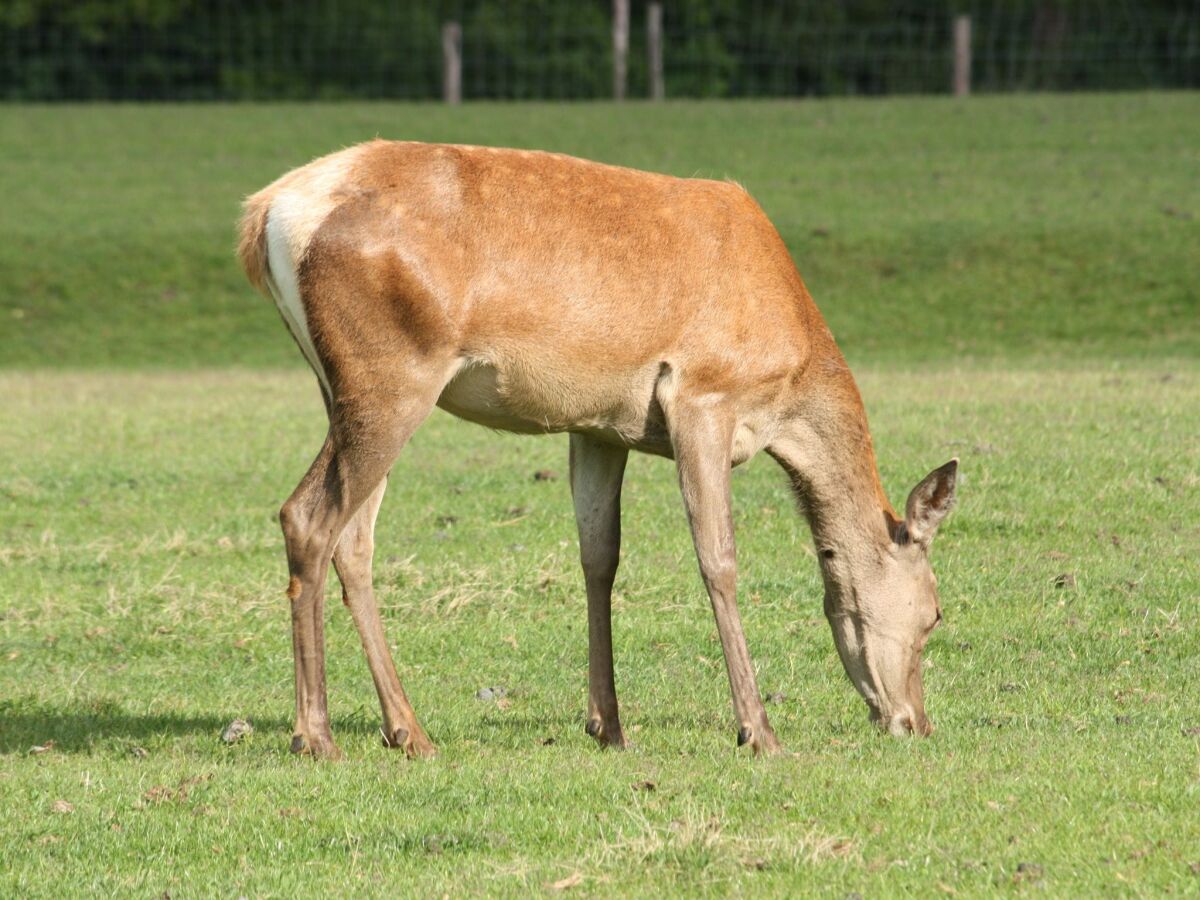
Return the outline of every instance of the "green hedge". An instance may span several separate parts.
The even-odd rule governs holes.
[[[5,0],[0,3],[0,98],[15,100],[133,99],[163,100],[336,98],[341,97],[437,98],[441,90],[440,25],[452,19],[463,24],[464,92],[468,98],[602,98],[611,95],[611,0],[458,0],[452,3],[405,0],[270,0],[254,3],[225,0]],[[664,0],[665,72],[667,96],[712,97],[944,92],[949,85],[951,20],[957,12],[973,15],[974,84],[978,90],[1188,88],[1200,87],[1200,5],[1192,0],[992,0],[923,2],[763,0]],[[630,94],[645,94],[645,0],[632,0]]]

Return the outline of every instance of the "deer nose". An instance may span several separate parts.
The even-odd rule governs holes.
[[[932,724],[924,714],[906,711],[892,717],[888,724],[887,730],[894,736],[901,737],[914,734],[924,737],[931,735],[934,731]]]

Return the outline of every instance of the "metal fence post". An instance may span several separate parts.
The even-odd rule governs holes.
[[[462,97],[462,61],[461,50],[462,30],[459,23],[451,21],[443,24],[441,36],[443,60],[443,100],[448,104],[460,104]]]
[[[649,89],[650,99],[658,101],[665,97],[663,74],[662,17],[662,4],[658,2],[651,2],[647,8],[647,44],[649,79]]]
[[[954,68],[953,85],[954,95],[958,97],[965,97],[969,95],[971,90],[971,17],[967,15],[958,15],[954,21]]]
[[[613,74],[614,78],[613,95],[615,100],[620,101],[625,100],[627,81],[627,60],[629,41],[629,0],[613,0]]]

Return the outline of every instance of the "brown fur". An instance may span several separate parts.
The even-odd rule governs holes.
[[[297,667],[297,748],[334,754],[325,699],[321,605],[325,570],[336,564],[379,690],[388,738],[416,756],[432,752],[396,677],[370,593],[370,546],[384,477],[409,436],[436,404],[468,420],[515,432],[571,432],[572,479],[589,607],[589,733],[605,745],[624,745],[612,676],[609,600],[619,554],[619,495],[625,457],[631,449],[675,458],[701,570],[725,652],[740,741],[766,753],[779,747],[762,705],[737,610],[728,470],[764,448],[787,469],[822,553],[827,609],[848,672],[886,729],[926,731],[918,660],[937,600],[924,551],[953,497],[953,469],[934,472],[909,502],[907,516],[923,537],[919,547],[899,546],[900,521],[882,491],[860,396],[846,365],[774,227],[739,184],[663,176],[540,152],[377,141],[330,155],[289,173],[247,201],[238,253],[252,283],[279,303],[287,323],[322,380],[331,426],[325,446],[282,512],[292,581],[301,585],[293,612]],[[909,635],[905,651],[892,646],[898,634]]]

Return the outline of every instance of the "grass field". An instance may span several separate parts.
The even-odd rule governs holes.
[[[317,106],[0,108],[0,689],[0,896],[97,893],[196,895],[552,893],[862,894],[1194,894],[1200,891],[1200,231],[1200,96],[1181,94],[639,106]],[[566,474],[566,439],[499,436],[436,414],[397,463],[379,522],[376,583],[407,691],[442,754],[412,764],[378,745],[378,707],[354,629],[331,588],[328,620],[330,704],[345,763],[321,764],[289,756],[292,663],[278,510],[323,437],[321,403],[273,309],[243,284],[230,254],[238,197],[313,154],[374,135],[546,147],[669,172],[737,177],[775,219],[860,378],[887,488],[895,503],[922,474],[954,454],[962,458],[961,502],[934,546],[946,619],[926,650],[931,740],[898,742],[874,734],[832,648],[809,538],[771,461],[758,458],[734,475],[743,619],[771,716],[789,755],[756,761],[735,750],[719,642],[699,580],[669,462],[631,459],[613,637],[624,720],[637,750],[602,754],[583,733],[587,629]],[[255,733],[228,747],[218,735],[237,716],[253,721]],[[478,689],[505,686],[504,704],[476,700]]]
[[[255,303],[231,258],[232,230],[242,196],[317,155],[374,136],[545,148],[681,175],[736,178],[758,198],[785,238],[851,362],[1004,357],[1014,351],[1049,359],[1200,354],[1196,249],[1200,241],[1200,94],[984,98],[960,105],[944,100],[638,105],[483,105],[456,111],[435,105],[10,107],[0,111],[0,322],[0,366],[291,366],[297,357],[269,304]]]

